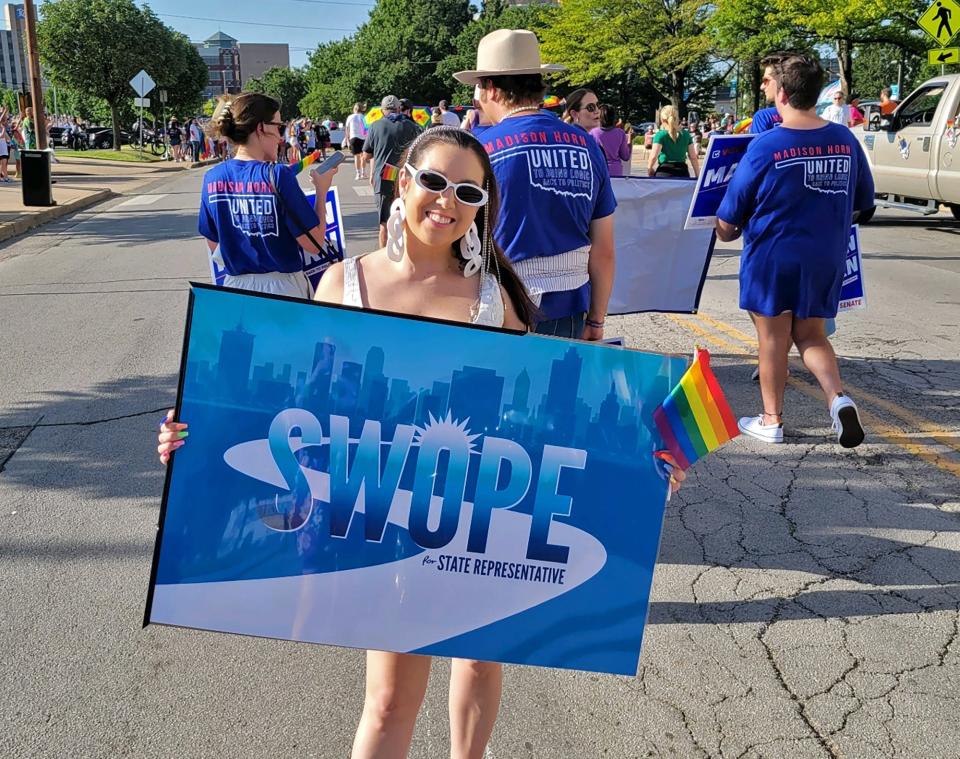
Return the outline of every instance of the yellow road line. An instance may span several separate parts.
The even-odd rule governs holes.
[[[877,434],[891,444],[960,479],[960,464],[944,457],[924,443],[914,441],[909,432],[887,424],[873,414],[860,408],[860,416],[873,433]],[[737,355],[753,357],[753,353],[718,336],[692,321],[673,314],[664,314],[667,318],[713,345]],[[824,402],[823,394],[820,389],[791,375],[787,382],[802,393],[815,400]],[[730,326],[728,330],[721,330],[730,336],[739,331]],[[708,324],[715,321],[707,317],[701,320]]]
[[[926,419],[895,403],[875,395],[844,380],[843,385],[855,399],[873,404],[924,433],[940,444],[960,454],[960,440],[955,433]],[[702,321],[729,336],[753,347],[757,346],[756,339],[732,326],[698,312],[695,316]],[[799,359],[793,358],[794,363],[802,364]]]

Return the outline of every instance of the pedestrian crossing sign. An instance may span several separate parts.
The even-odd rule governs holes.
[[[918,26],[937,41],[938,45],[945,46],[960,30],[960,5],[954,0],[934,0],[917,21]]]
[[[928,51],[928,64],[934,66],[939,65],[960,63],[960,48],[955,47],[949,48],[939,48]]]

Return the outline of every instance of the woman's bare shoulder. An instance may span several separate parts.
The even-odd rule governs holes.
[[[330,266],[324,273],[314,294],[314,300],[329,303],[338,303],[342,302],[344,287],[344,265],[341,261]]]

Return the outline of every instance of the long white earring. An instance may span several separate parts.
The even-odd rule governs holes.
[[[403,259],[404,251],[404,246],[403,229],[405,218],[405,206],[402,198],[396,198],[391,205],[391,212],[387,224],[387,254],[390,260],[395,262],[399,262]]]
[[[479,272],[483,262],[481,253],[482,247],[476,222],[472,222],[467,232],[460,240],[460,248],[461,256],[467,261],[463,272],[465,277],[470,277],[475,275]]]

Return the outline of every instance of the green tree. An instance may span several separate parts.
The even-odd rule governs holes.
[[[894,45],[862,45],[855,48],[853,59],[853,74],[857,93],[861,99],[877,100],[881,89],[902,80],[901,98],[914,87],[928,77],[939,73],[939,69],[931,71],[926,64],[926,51],[907,52]]]
[[[248,79],[244,86],[245,90],[267,94],[281,100],[281,115],[284,120],[292,119],[300,115],[299,104],[307,93],[307,79],[303,72],[298,69],[292,69],[284,67],[273,67],[264,72],[262,77]]]
[[[653,87],[658,97],[685,111],[688,103],[708,97],[723,76],[710,62],[712,42],[706,28],[711,6],[696,0],[566,0],[550,14],[550,24],[542,31],[543,51],[547,60],[568,66],[568,71],[560,78],[573,84],[608,79],[633,69]]]
[[[793,25],[783,22],[772,9],[768,0],[718,0],[707,24],[708,31],[715,43],[715,50],[725,57],[738,61],[740,73],[737,90],[746,94],[745,106],[754,112],[760,108],[760,85],[762,74],[759,61],[766,55],[777,50],[794,49],[810,49],[810,43]]]
[[[352,37],[322,45],[312,54],[306,72],[308,90],[300,105],[303,112],[316,116],[330,115],[338,118],[349,112],[354,101],[378,102],[386,93],[409,98],[419,104],[433,103],[449,94],[450,83],[437,75],[437,67],[453,47],[456,36],[471,20],[471,10],[467,0],[378,0],[368,19]]]
[[[448,55],[437,65],[436,72],[438,79],[453,88],[448,99],[455,103],[471,103],[473,95],[473,87],[462,84],[453,79],[453,74],[458,71],[474,69],[476,64],[476,53],[479,42],[484,36],[497,29],[527,29],[540,35],[549,22],[551,7],[539,4],[504,7],[502,0],[489,0],[483,7],[482,11],[476,18],[466,25],[454,39]]]
[[[198,98],[199,66],[203,63],[188,41],[161,23],[148,7],[140,8],[131,0],[58,0],[44,3],[38,29],[38,40],[42,60],[53,82],[84,95],[102,99],[109,105],[116,147],[122,115],[134,95],[128,82],[142,67],[175,98]],[[206,83],[205,69],[201,86]]]
[[[181,119],[194,116],[200,111],[203,101],[203,90],[207,85],[209,73],[206,65],[194,46],[185,35],[172,31],[165,60],[158,69],[158,75],[154,77],[157,82],[157,90],[165,89],[167,93],[167,102],[164,110],[168,118],[178,115]],[[158,117],[162,114],[158,92],[155,97],[151,97],[151,108]]]
[[[854,51],[858,46],[891,45],[905,52],[916,50],[923,43],[915,21],[929,3],[924,0],[806,0],[802,4],[792,0],[770,0],[770,9],[778,23],[790,26],[796,34],[814,42],[830,44],[836,51],[840,72],[841,86],[848,95],[854,90]]]
[[[326,113],[341,115],[350,112],[353,102],[367,100],[380,102],[376,94],[361,90],[360,73],[356,67],[360,65],[356,42],[352,37],[341,40],[322,44],[310,55],[308,65],[305,72],[307,91],[298,104],[301,113],[315,115]]]

